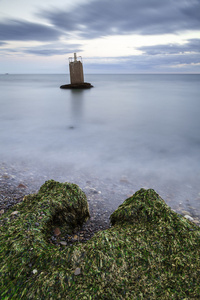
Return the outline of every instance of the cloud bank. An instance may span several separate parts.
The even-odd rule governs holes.
[[[111,2],[107,0],[93,0],[69,8],[65,7],[62,8],[57,6],[37,11],[35,22],[31,22],[21,19],[8,19],[0,22],[0,52],[6,55],[17,53],[27,54],[42,57],[46,56],[65,55],[66,53],[81,52],[87,42],[104,37],[121,36],[127,36],[136,35],[141,37],[167,35],[171,34],[179,36],[185,33],[196,32],[200,31],[200,0],[170,0],[166,1],[154,0],[115,0]],[[129,64],[124,68],[130,70],[133,64],[133,70],[139,69],[141,70],[160,69],[164,66],[168,69],[175,66],[186,66],[190,64],[194,66],[198,66],[200,62],[200,39],[196,38],[190,38],[188,34],[184,44],[174,43],[169,43],[166,39],[166,44],[162,43],[155,45],[135,47],[136,50],[141,50],[139,54],[134,56],[127,54],[125,58],[119,56],[117,65],[120,67],[125,61]],[[14,42],[27,42],[26,46],[18,46],[15,48]],[[111,62],[111,67],[115,70],[115,63]],[[34,42],[39,42],[41,46],[36,46]],[[90,67],[95,66],[91,61]],[[96,63],[96,65],[100,70],[100,65]]]
[[[135,33],[145,35],[150,35],[172,33],[188,30],[195,30],[200,28],[200,2],[196,0],[185,1],[181,0],[174,1],[172,0],[165,1],[155,0],[117,0],[110,2],[106,0],[99,1],[93,1],[89,3],[83,4],[76,8],[70,11],[57,10],[53,11],[44,11],[40,13],[41,18],[45,18],[57,28],[64,30],[68,32],[77,31],[82,38],[95,38],[109,35]]]
[[[60,31],[52,27],[36,23],[26,21],[12,20],[6,20],[5,22],[1,22],[0,25],[0,39],[3,41],[53,41],[58,39],[60,35]]]

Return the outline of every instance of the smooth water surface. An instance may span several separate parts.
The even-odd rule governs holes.
[[[15,161],[37,165],[42,169],[50,166],[64,170],[78,170],[90,172],[106,182],[108,178],[117,184],[120,179],[132,183],[134,189],[138,189],[144,186],[153,188],[157,191],[166,195],[174,189],[174,201],[185,201],[189,199],[195,206],[199,208],[200,196],[200,91],[199,85],[200,75],[85,75],[85,80],[93,84],[95,88],[88,90],[63,90],[58,87],[63,84],[69,83],[69,75],[0,75],[0,87],[1,91],[0,104],[0,152],[1,160],[7,163]]]

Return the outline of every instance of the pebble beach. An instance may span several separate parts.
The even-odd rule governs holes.
[[[52,236],[50,242],[61,247],[66,245],[70,246],[78,242],[85,242],[91,238],[96,232],[110,228],[110,222],[109,217],[117,207],[116,206],[116,199],[119,205],[136,191],[132,190],[127,178],[122,177],[118,185],[107,182],[107,185],[98,178],[96,177],[89,177],[79,172],[71,176],[69,175],[64,181],[72,182],[78,184],[85,193],[88,201],[90,213],[90,219],[80,228],[76,228],[73,234],[69,235],[62,235],[58,227],[52,232]],[[0,166],[0,215],[2,216],[9,208],[22,201],[24,196],[30,194],[37,193],[40,187],[45,181],[49,179],[48,176],[40,173],[35,170],[31,170],[24,166],[24,169],[20,168],[16,165],[8,165],[3,162]],[[176,207],[173,207],[174,211],[184,216],[199,226],[200,226],[200,216],[194,208],[189,203],[187,208],[183,207],[180,202]],[[56,176],[56,180],[63,182],[63,177],[61,173],[59,176]],[[115,205],[112,201],[113,197],[115,200]],[[48,175],[52,177],[53,173]]]

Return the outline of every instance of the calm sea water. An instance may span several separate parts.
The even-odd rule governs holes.
[[[131,184],[134,191],[142,187],[152,187],[164,197],[172,196],[175,202],[185,202],[189,199],[193,206],[199,209],[200,193],[200,75],[85,75],[85,80],[93,84],[95,88],[88,90],[62,90],[58,87],[63,84],[69,83],[69,75],[0,75],[0,153],[1,161],[9,163],[16,161],[30,166],[32,164],[43,170],[49,167],[68,172],[82,171],[97,176],[102,182],[102,187],[110,182],[127,184],[127,193]]]

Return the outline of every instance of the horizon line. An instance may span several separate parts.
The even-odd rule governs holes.
[[[200,72],[195,72],[197,73],[191,72],[186,73],[180,72],[159,72],[161,73],[154,72],[156,73],[148,72],[150,73],[144,72],[145,73],[141,72],[143,73],[86,73],[83,75],[200,75]],[[12,73],[6,72],[8,73],[0,73],[0,75],[71,75],[68,73],[33,73]]]

